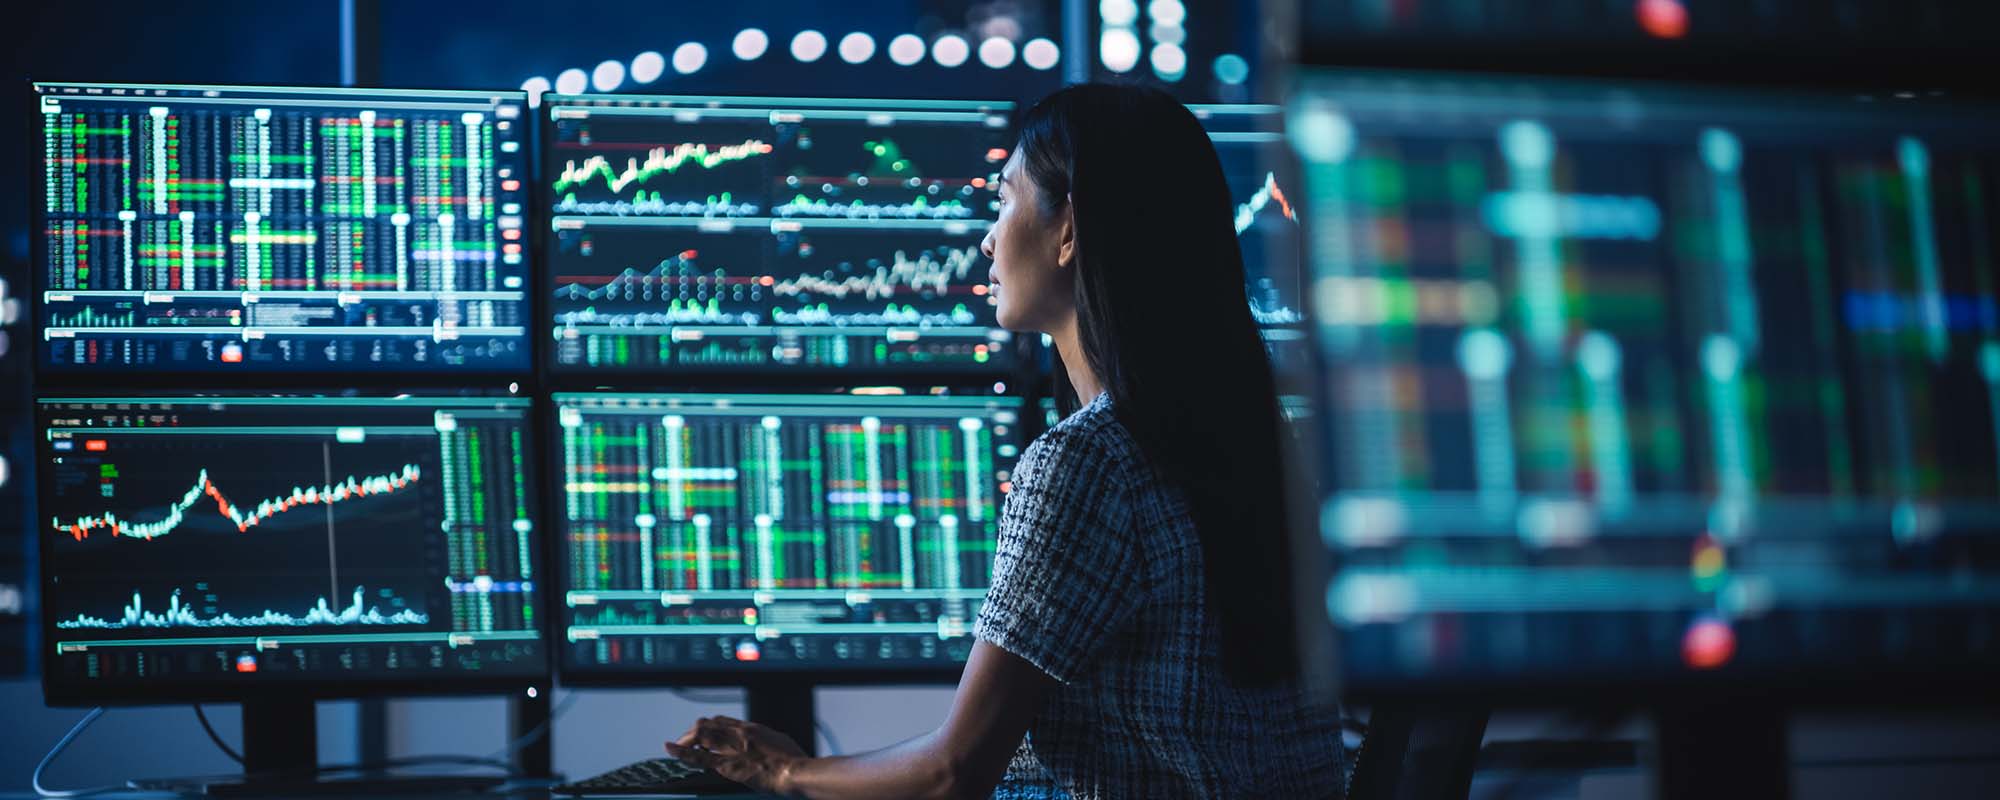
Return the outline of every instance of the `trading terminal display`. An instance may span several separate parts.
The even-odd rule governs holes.
[[[823,370],[1003,371],[1017,364],[1019,343],[997,325],[980,244],[995,213],[995,181],[1008,153],[1008,103],[872,101],[551,96],[544,98],[550,123],[542,170],[549,184],[552,358],[556,371],[677,369],[726,372],[786,366]]]
[[[52,689],[402,679],[471,674],[532,677],[548,668],[537,619],[536,508],[530,401],[516,398],[402,397],[124,397],[38,399],[39,475],[38,535],[45,552],[48,674]]]
[[[972,646],[971,628],[990,578],[998,518],[1019,446],[1019,398],[934,396],[557,394],[562,488],[560,540],[566,578],[564,668],[585,674],[672,669],[756,671],[923,668],[962,662]]]
[[[1208,131],[1222,166],[1235,208],[1234,222],[1246,272],[1246,289],[1252,313],[1260,327],[1284,385],[1309,370],[1311,355],[1308,321],[1304,313],[1307,278],[1303,265],[1304,247],[1299,220],[1298,173],[1295,157],[1285,140],[1283,107],[1275,105],[1193,105],[1189,106]]]
[[[1380,688],[1481,679],[1669,677],[1711,670],[1767,675],[1808,662],[1828,670],[2000,662],[1994,625],[2000,601],[2000,292],[1995,292],[1997,116],[1991,108],[1569,83],[1329,72],[1309,76],[1291,105],[1290,132],[1305,163],[1315,329],[1324,362],[1327,497],[1320,527],[1339,572],[1317,602],[1335,622],[1349,685]]]
[[[1553,42],[1590,43],[1655,40],[1704,42],[1729,41],[1774,43],[1825,42],[1873,43],[1946,39],[1972,31],[1988,30],[2000,17],[1990,5],[1949,0],[1760,0],[1751,3],[1740,0],[1322,0],[1301,5],[1303,28],[1308,39],[1332,42],[1386,39],[1438,47],[1485,39],[1537,45]]]
[[[513,371],[529,368],[527,227],[524,223],[528,159],[524,93],[59,84],[35,84],[41,143],[37,247],[41,366],[50,372],[309,371]]]

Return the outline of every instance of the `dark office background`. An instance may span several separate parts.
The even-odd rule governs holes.
[[[572,69],[588,76],[607,61],[621,65],[618,89],[665,93],[984,98],[1030,101],[1078,75],[1101,76],[1099,4],[1087,1],[1081,31],[1068,32],[1061,0],[782,2],[678,4],[647,2],[544,3],[521,0],[451,0],[366,4],[357,35],[378,60],[343,65],[341,4],[330,0],[283,3],[227,1],[165,7],[157,3],[42,4],[10,11],[5,77],[18,110],[0,130],[0,186],[0,269],[6,288],[0,314],[0,559],[0,704],[7,718],[0,791],[24,790],[34,762],[82,712],[43,708],[32,651],[32,520],[28,519],[25,335],[21,304],[29,246],[27,80],[339,85],[348,77],[393,87],[514,89],[537,77],[554,85]],[[1986,711],[1804,713],[1792,723],[1792,749],[1801,769],[1795,788],[1800,797],[1959,796],[1999,782],[2000,727]],[[686,694],[628,690],[583,692],[555,727],[555,767],[572,776],[582,776],[657,754],[660,743],[700,715],[741,712],[732,690],[705,689]],[[76,745],[49,777],[55,784],[91,783],[112,771],[132,776],[228,771],[231,766],[205,738],[186,707],[114,710]],[[1269,22],[1258,3],[1190,2],[1183,77],[1162,83],[1190,102],[1260,102]],[[943,719],[952,691],[933,686],[820,690],[819,713],[845,752],[883,746],[930,729]],[[391,753],[487,753],[501,747],[507,710],[500,699],[392,701],[388,716]],[[930,58],[906,68],[881,56],[895,36],[911,32],[928,40],[944,32],[960,32],[974,48],[964,64],[946,69]],[[1060,47],[1060,61],[1047,69],[1030,68],[1018,53],[1004,69],[984,66],[977,51],[983,30],[1022,43],[1044,38]],[[356,756],[359,713],[351,702],[321,704],[321,760],[350,761]],[[1552,796],[1625,797],[1643,795],[1645,780],[1634,771],[1561,777]],[[1489,740],[1576,733],[1554,715],[1512,714],[1496,719]],[[813,65],[801,64],[787,53],[793,35],[807,28],[825,33],[828,54]],[[878,55],[861,65],[845,64],[832,51],[854,30],[870,34]],[[730,52],[735,35],[751,27],[767,33],[769,53],[752,62]],[[670,62],[659,78],[642,84],[628,72],[635,56],[655,51]],[[671,64],[679,48],[692,42],[705,51],[700,68],[683,76]],[[227,739],[239,732],[235,708],[218,707],[213,714]],[[1159,81],[1143,63],[1133,74]],[[1645,735],[1636,721],[1619,732]]]

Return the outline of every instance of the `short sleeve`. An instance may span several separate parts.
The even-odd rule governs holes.
[[[1047,432],[1030,446],[1014,470],[1014,486],[1001,513],[991,587],[975,622],[974,635],[1026,660],[1065,684],[1084,677],[1095,654],[1112,638],[1140,605],[1138,564],[1128,481],[1118,479],[1115,453],[1101,441],[1102,429],[1058,427]]]

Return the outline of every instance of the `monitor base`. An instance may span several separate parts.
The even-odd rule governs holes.
[[[816,755],[816,715],[814,686],[809,680],[751,683],[746,689],[746,713],[748,720],[771,728],[789,736],[810,756]]]

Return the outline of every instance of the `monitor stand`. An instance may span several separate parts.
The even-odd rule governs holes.
[[[499,776],[388,776],[376,773],[357,778],[321,780],[318,773],[316,707],[311,699],[263,699],[242,703],[244,775],[236,781],[212,781],[205,779],[166,779],[131,782],[134,789],[206,794],[219,797],[342,795],[348,796],[387,793],[435,793],[483,791],[505,782]]]
[[[749,721],[764,725],[789,736],[810,756],[816,755],[816,718],[814,686],[810,681],[773,681],[748,684],[746,688],[746,714]]]

